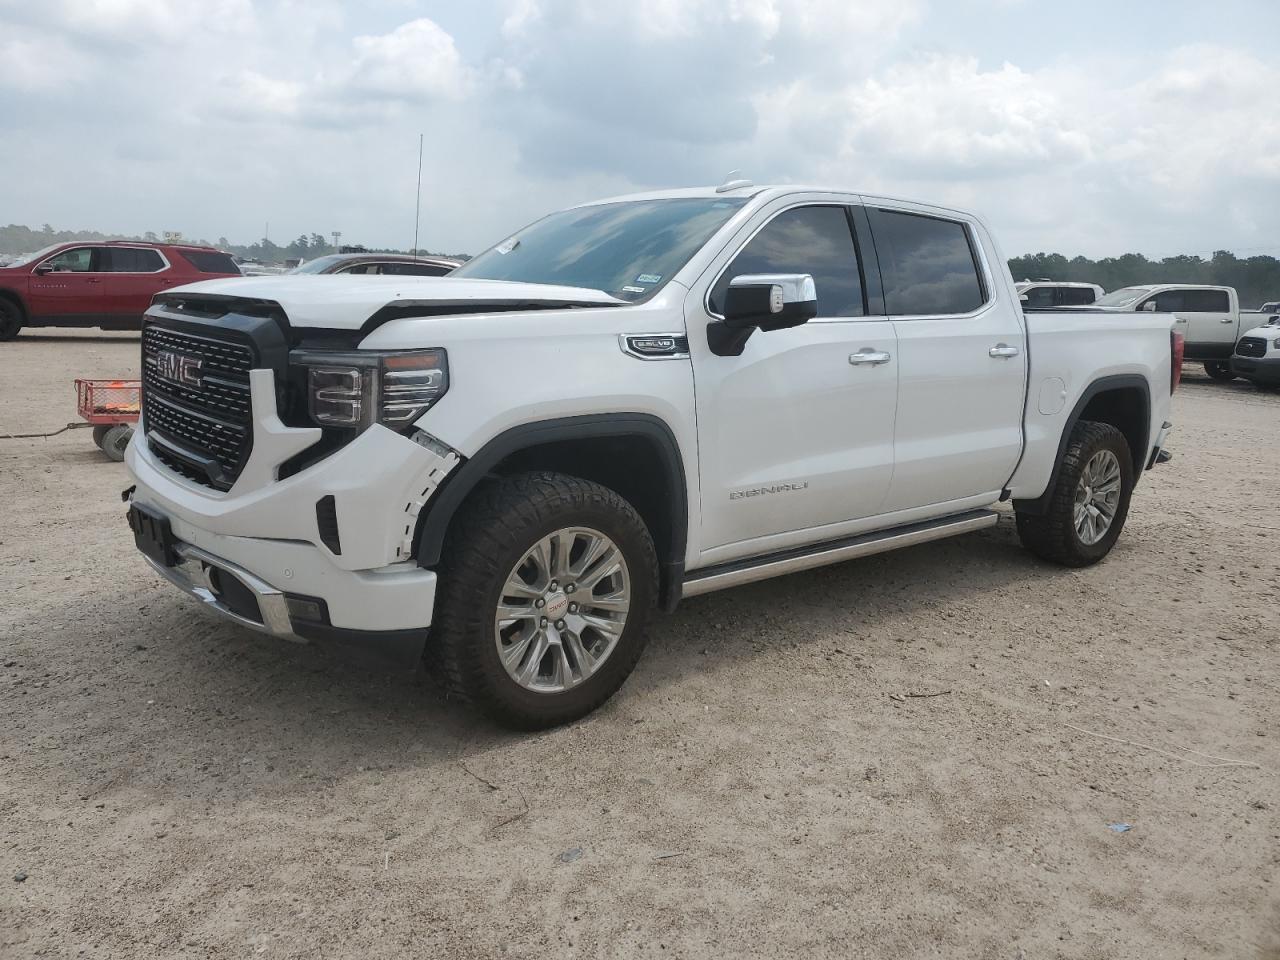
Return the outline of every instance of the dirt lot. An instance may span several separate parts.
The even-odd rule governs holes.
[[[1107,563],[1075,573],[1040,565],[1019,549],[1010,517],[988,532],[690,601],[659,625],[635,675],[607,708],[576,726],[536,736],[508,736],[436,696],[429,682],[369,672],[315,649],[264,639],[205,618],[135,557],[118,496],[126,477],[78,430],[47,440],[0,440],[0,956],[105,957],[821,957],[1130,958],[1270,956],[1280,898],[1280,579],[1279,396],[1208,382],[1190,369],[1175,403],[1176,459],[1140,484],[1125,536]],[[75,416],[72,377],[129,375],[138,368],[134,336],[26,336],[0,347],[0,433],[55,429]],[[1219,765],[1209,754],[1258,765]]]

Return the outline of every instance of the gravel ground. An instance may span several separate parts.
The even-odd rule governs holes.
[[[1105,564],[1072,572],[1041,565],[1019,549],[1010,516],[989,531],[690,601],[657,625],[648,651],[622,693],[587,721],[535,737],[504,734],[436,695],[429,681],[369,672],[313,648],[272,641],[205,618],[136,557],[117,496],[127,477],[78,430],[45,440],[0,440],[0,957],[910,957],[1035,958],[1274,957],[1280,856],[1278,697],[1280,396],[1208,381],[1189,370],[1174,405],[1176,459],[1140,484],[1125,535]],[[73,376],[130,376],[138,368],[136,335],[27,335],[0,347],[0,433],[55,429],[74,417]]]

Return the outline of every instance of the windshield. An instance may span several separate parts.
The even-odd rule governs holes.
[[[294,274],[309,274],[322,273],[327,269],[348,259],[342,255],[335,254],[319,257],[302,264],[288,272]]]
[[[1109,307],[1125,307],[1151,291],[1149,287],[1128,287],[1111,292],[1096,300],[1092,306]]]
[[[40,259],[44,257],[65,244],[61,243],[56,243],[45,247],[35,252],[21,255],[7,264],[8,267],[16,267],[24,265]]]
[[[639,300],[657,291],[746,202],[745,198],[677,198],[599,204],[561,211],[534,223],[453,271],[450,276],[573,286],[600,290],[627,301]]]

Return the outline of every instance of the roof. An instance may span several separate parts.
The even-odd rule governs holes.
[[[324,255],[326,259],[336,262],[382,261],[411,263],[422,262],[459,266],[463,261],[448,257],[436,255],[423,255],[417,256],[405,254],[370,252],[339,253]]]
[[[135,240],[109,240],[105,241],[68,241],[72,243],[111,246],[119,246],[153,248],[160,248],[158,247],[196,250],[211,252],[219,252],[216,247],[200,244],[176,242]]]
[[[932,202],[910,198],[889,196],[845,186],[802,184],[747,184],[722,191],[716,186],[704,186],[666,189],[622,195],[585,202],[577,206],[584,207],[609,203],[688,198],[729,198],[746,199],[759,198],[766,199],[793,194],[827,194],[846,195],[862,198],[872,202],[886,202],[936,210],[971,218],[975,216],[972,211]]]

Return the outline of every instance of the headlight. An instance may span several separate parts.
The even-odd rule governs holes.
[[[291,364],[305,369],[308,413],[313,421],[322,426],[362,430],[377,422],[399,431],[415,421],[448,390],[448,372],[446,351],[437,349],[416,351],[339,353],[295,351],[290,356]]]

